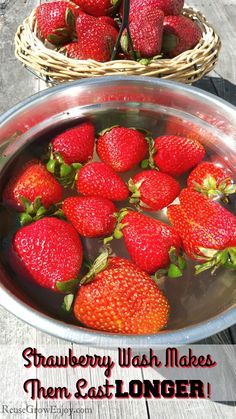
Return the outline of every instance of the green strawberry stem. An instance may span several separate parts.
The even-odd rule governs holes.
[[[20,221],[21,225],[26,225],[31,223],[32,222],[37,221],[45,216],[55,216],[60,218],[64,218],[64,214],[62,210],[61,209],[61,203],[59,203],[52,205],[47,209],[43,206],[41,201],[41,197],[36,197],[33,203],[29,200],[21,196],[20,198],[19,198],[21,202],[24,209],[24,212],[20,214]]]
[[[209,269],[211,269],[211,274],[213,275],[218,268],[222,266],[228,269],[236,270],[236,247],[230,247],[223,250],[209,249],[204,248],[200,247],[199,249],[205,258],[206,262],[195,266],[195,273],[198,274],[205,271]]]
[[[104,248],[102,252],[97,258],[92,265],[89,271],[80,281],[80,285],[84,285],[90,283],[98,273],[102,272],[108,265],[108,260],[111,253],[111,250],[108,246]]]
[[[176,250],[176,248],[172,246],[169,251],[169,253],[170,263],[168,267],[163,269],[159,269],[155,274],[154,279],[157,283],[162,277],[177,278],[182,277],[184,269],[186,268],[186,262],[183,256],[179,255]]]
[[[204,179],[202,184],[200,184],[196,182],[194,182],[194,188],[195,190],[204,194],[211,199],[213,199],[219,197],[224,201],[222,202],[228,203],[228,199],[227,197],[232,194],[236,193],[236,185],[232,182],[231,178],[226,178],[217,185],[217,180],[213,177],[209,175]]]
[[[121,239],[123,236],[122,230],[126,225],[127,227],[128,223],[124,223],[123,225],[122,221],[125,216],[128,212],[128,208],[124,208],[119,211],[119,212],[114,214],[117,220],[117,223],[114,231],[112,235],[104,239],[103,242],[105,246],[115,238],[116,239]]]
[[[78,173],[83,164],[79,163],[73,163],[70,165],[66,164],[60,153],[55,152],[53,151],[53,147],[50,143],[49,148],[50,156],[48,161],[46,165],[48,171],[55,176],[55,177],[58,181],[64,188],[68,188],[69,186],[72,190],[75,186],[75,183],[77,179]]]
[[[146,136],[145,138],[148,144],[149,151],[149,155],[148,159],[143,160],[141,163],[141,168],[145,169],[149,167],[152,169],[158,169],[155,165],[153,158],[153,157],[156,152],[154,145],[154,139],[150,136]]]

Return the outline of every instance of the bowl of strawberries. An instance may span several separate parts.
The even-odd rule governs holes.
[[[236,218],[235,214],[236,194],[236,141],[235,108],[223,101],[202,91],[173,82],[145,78],[107,77],[62,85],[40,93],[13,108],[1,117],[0,158],[0,247],[0,301],[5,308],[28,323],[58,337],[82,344],[105,347],[127,346],[141,348],[166,344],[181,344],[200,340],[234,324],[236,320],[235,291],[236,253]]]
[[[171,79],[190,84],[198,80],[214,68],[217,60],[221,45],[220,40],[214,29],[200,12],[190,7],[184,5],[184,0],[95,0],[76,0],[72,1],[61,0],[41,4],[30,14],[18,28],[15,38],[15,50],[16,56],[23,64],[27,68],[47,82],[52,84],[84,78],[117,75],[151,76]]]

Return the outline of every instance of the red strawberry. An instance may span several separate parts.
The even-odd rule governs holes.
[[[115,45],[118,34],[118,31],[114,27],[109,24],[99,21],[96,17],[90,16],[84,14],[84,15],[79,16],[76,23],[76,27],[78,39],[78,57],[83,60],[92,59],[101,62],[105,62],[110,60],[113,49]]]
[[[98,196],[109,199],[113,201],[123,201],[127,199],[129,194],[128,188],[125,183],[112,168],[104,163],[100,162],[94,162],[86,164],[79,172],[76,185],[79,193],[86,196]]]
[[[109,257],[107,267],[106,265],[106,270],[110,269],[121,268],[132,268],[133,270],[138,269],[136,270],[140,270],[134,263],[127,259],[124,259],[119,257],[113,256],[114,257]]]
[[[76,231],[71,225],[64,221],[54,218],[46,217],[29,225],[19,229],[13,239],[12,246],[13,254],[13,268],[19,271],[25,271],[30,279],[41,286],[56,291],[63,290],[63,287],[69,284],[62,284],[67,281],[76,280],[80,270],[82,261],[82,248],[80,239]]]
[[[98,19],[99,21],[110,25],[116,29],[118,28],[118,26],[116,22],[112,17],[108,16],[102,16],[98,17]]]
[[[82,10],[90,15],[97,16],[105,16],[103,15],[111,14],[115,9],[116,4],[120,1],[118,0],[74,0],[74,4],[75,2]]]
[[[233,181],[229,174],[226,170],[210,162],[202,162],[192,171],[188,178],[188,187],[197,191],[205,194],[210,198],[221,197],[225,197],[236,192],[236,186]]]
[[[39,5],[36,10],[36,18],[39,32],[43,38],[51,43],[56,45],[60,45],[68,41],[72,38],[73,33],[75,29],[75,19],[77,15],[76,7],[72,5],[66,1],[55,1],[57,2],[46,3]]]
[[[203,158],[205,154],[205,150],[203,146],[196,140],[185,137],[171,136],[161,136],[154,140],[153,160],[155,164],[159,169],[159,170],[172,176],[179,176],[186,172],[192,168],[200,162]]]
[[[78,42],[72,42],[67,44],[62,48],[61,48],[59,52],[63,53],[65,55],[69,58],[75,59],[79,59],[80,58],[79,53],[80,55],[80,48],[78,44]]]
[[[139,270],[134,265],[127,261],[119,258],[118,264],[113,263],[114,266],[104,270],[96,275],[94,280],[88,284],[81,286],[75,301],[74,308],[74,314],[77,319],[88,327],[98,330],[124,334],[149,334],[156,333],[165,327],[167,323],[169,314],[169,305],[167,299],[154,282],[146,273]]]
[[[114,231],[116,220],[114,214],[116,211],[115,205],[109,200],[105,198],[97,197],[69,197],[64,201],[62,209],[65,214],[67,218],[73,225],[79,233],[81,235],[85,237],[101,237],[110,234]]]
[[[17,175],[12,177],[6,186],[3,192],[3,202],[22,212],[23,208],[21,199],[22,197],[28,200],[32,203],[39,197],[41,198],[42,205],[46,208],[62,200],[62,188],[41,162],[33,160],[29,162],[21,168]]]
[[[129,182],[129,188],[132,193],[130,202],[137,204],[142,207],[146,209],[155,210],[160,210],[172,203],[179,194],[180,192],[180,185],[175,179],[168,175],[164,173],[159,172],[153,169],[149,169],[141,172],[135,175]]]
[[[187,17],[183,16],[167,16],[164,20],[164,24],[163,41],[162,50],[167,56],[171,58],[176,56],[180,54],[185,51],[189,50],[195,47],[200,40],[202,36],[202,32],[199,26],[194,21]]]
[[[181,12],[183,8],[184,4],[184,0],[130,0],[130,20],[132,20],[133,16],[137,16],[140,12],[140,10],[150,6],[154,9],[160,9],[166,16],[171,15],[179,15]],[[120,9],[121,10],[121,14],[123,14],[123,2]]]
[[[176,231],[164,223],[152,218],[146,216],[140,213],[132,211],[124,211],[120,218],[117,228],[114,234],[116,238],[119,238],[119,234],[124,237],[125,244],[132,260],[139,268],[151,274],[155,273],[159,268],[167,268],[170,263],[170,258],[172,259],[172,254],[175,248],[176,255],[179,253],[181,242],[179,237]],[[172,276],[172,269],[180,275],[180,270],[178,266],[173,266],[171,265],[168,274]]]
[[[218,266],[223,265],[232,269],[236,269],[236,217],[224,208],[218,203],[210,200],[204,195],[189,189],[184,189],[180,195],[180,205],[171,205],[168,209],[168,216],[172,224],[179,234],[182,240],[184,249],[190,258],[197,260],[206,261],[206,263],[196,267],[197,273],[209,268],[215,270]]]
[[[70,165],[73,163],[85,163],[93,157],[93,153],[95,141],[95,132],[93,124],[89,122],[84,122],[77,126],[69,129],[56,136],[52,141],[53,151],[60,154],[66,164]]]
[[[164,15],[162,11],[158,9],[155,9],[151,6],[147,6],[147,7],[140,9],[138,14],[132,17],[129,27],[133,45],[133,47],[138,57],[152,57],[159,54],[161,50],[162,43],[163,23],[164,19]],[[129,44],[128,40],[127,33],[126,31],[122,34],[121,43],[122,48],[125,53],[129,53]]]
[[[102,161],[111,166],[115,171],[119,172],[123,172],[131,169],[143,160],[148,151],[148,147],[147,143],[145,139],[145,135],[139,131],[132,128],[128,128],[119,126],[116,126],[103,131],[100,135],[97,142],[97,151],[98,155]]]

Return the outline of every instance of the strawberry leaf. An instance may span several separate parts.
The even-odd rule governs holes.
[[[198,274],[208,269],[212,268],[211,272],[213,275],[215,271],[221,266],[225,267],[226,268],[236,270],[236,247],[231,247],[220,251],[216,251],[213,249],[204,249],[206,254],[207,254],[207,250],[209,255],[211,254],[213,256],[209,257],[208,256],[208,261],[202,264],[198,265],[195,266],[195,273]]]
[[[104,270],[108,266],[108,262],[109,256],[111,252],[109,248],[110,247],[108,247],[103,250],[103,251],[97,258],[94,262],[89,272],[81,279],[80,284],[84,285],[87,284],[93,280],[96,275]]]
[[[62,310],[66,311],[67,313],[72,311],[72,306],[74,299],[74,294],[69,294],[65,296],[64,299],[62,306]]]
[[[47,40],[51,43],[55,45],[58,45],[62,43],[62,39],[61,37],[54,34],[51,34],[47,36]]]
[[[72,31],[75,27],[76,20],[74,15],[71,9],[69,8],[66,9],[66,13],[65,20],[67,25]]]
[[[55,159],[50,159],[47,163],[46,167],[49,172],[53,174],[55,173],[55,170],[57,162]]]
[[[101,131],[101,133],[100,131],[98,135],[101,136],[102,136],[109,132],[114,128],[120,127],[118,126],[120,125],[115,125],[113,126],[112,126]]]
[[[182,276],[183,274],[180,268],[176,265],[172,263],[173,264],[170,264],[169,268],[167,273],[169,278],[177,278]]]
[[[57,36],[58,34],[60,37],[67,38],[70,36],[69,31],[65,28],[58,28],[57,30],[56,28],[54,32],[56,33]]]
[[[58,281],[56,282],[56,286],[57,290],[61,292],[66,294],[70,294],[70,293],[74,292],[78,284],[78,279],[71,279],[73,280],[65,281]]]
[[[33,221],[32,217],[27,213],[24,213],[20,214],[20,224],[23,226],[29,224]]]
[[[146,159],[142,161],[141,164],[141,168],[144,169],[148,168],[149,166],[149,161],[150,160]]]

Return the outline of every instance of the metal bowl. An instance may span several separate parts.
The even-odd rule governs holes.
[[[179,133],[188,131],[189,135],[200,137],[206,148],[208,159],[223,164],[236,174],[236,109],[224,101],[195,88],[176,83],[146,78],[122,77],[106,77],[61,85],[33,96],[5,113],[0,119],[1,128],[0,137],[0,193],[15,166],[21,165],[23,160],[40,153],[51,136],[66,126],[70,126],[85,118],[91,118],[98,129],[117,124],[150,129],[155,136],[164,132],[168,123],[170,133]],[[233,325],[236,321],[236,307],[235,272],[220,270],[213,276],[206,272],[197,277],[193,276],[193,267],[190,262],[185,276],[181,279],[165,279],[160,285],[168,296],[171,306],[171,316],[167,329],[155,335],[120,335],[95,331],[74,323],[61,320],[57,315],[56,310],[60,296],[52,297],[49,291],[39,290],[15,276],[4,256],[4,242],[13,223],[11,215],[1,206],[0,217],[1,255],[0,274],[0,303],[8,310],[26,322],[46,332],[61,338],[78,343],[97,347],[112,348],[119,346],[129,346],[135,348],[155,347],[161,345],[175,345],[195,342]],[[96,255],[100,243],[89,240],[84,241],[85,250],[91,257]],[[115,250],[121,255],[127,255],[121,241],[115,244]],[[235,213],[235,201],[232,200],[230,209]],[[157,215],[165,219],[165,211]]]

